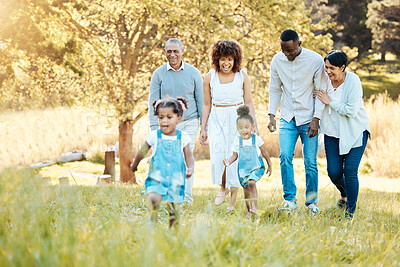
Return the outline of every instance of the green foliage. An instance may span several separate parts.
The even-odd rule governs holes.
[[[400,93],[399,89],[400,87],[400,78],[399,74],[400,70],[400,61],[394,55],[390,54],[387,55],[387,59],[384,63],[379,59],[378,54],[370,53],[366,53],[360,60],[351,62],[349,66],[350,71],[356,72],[359,76],[363,87],[364,98],[369,99],[374,96],[387,92],[389,96],[393,99],[397,99]]]
[[[256,218],[246,218],[244,204],[239,199],[237,212],[228,213],[224,205],[217,207],[212,205],[216,190],[205,188],[195,191],[195,201],[192,206],[184,206],[181,210],[181,224],[177,230],[168,229],[166,211],[163,204],[159,216],[160,222],[153,228],[149,222],[146,197],[140,195],[141,188],[129,186],[51,186],[41,181],[41,178],[25,170],[7,170],[0,173],[0,200],[2,204],[0,211],[0,263],[5,266],[200,266],[325,266],[350,264],[364,266],[398,266],[400,222],[398,207],[400,194],[361,190],[359,197],[359,207],[353,222],[345,221],[342,214],[334,208],[338,195],[329,190],[324,190],[320,203],[322,214],[316,217],[308,215],[303,206],[300,213],[292,216],[280,216],[276,210],[282,198],[275,190],[259,188],[260,217]],[[304,191],[300,190],[299,194],[304,195]]]
[[[315,22],[325,18],[332,23],[334,23],[333,27],[327,30],[322,30],[319,32],[327,32],[332,35],[332,39],[335,43],[335,48],[339,49],[344,45],[349,46],[352,48],[358,48],[358,53],[357,58],[360,59],[364,53],[368,51],[371,47],[372,35],[370,29],[366,27],[365,23],[367,19],[366,15],[368,10],[367,7],[371,0],[361,0],[357,1],[349,0],[305,0],[306,5],[311,9],[311,14],[310,16]]]
[[[171,2],[163,0],[114,2],[110,0],[81,1],[75,0],[43,1],[23,0],[6,0],[4,4],[9,14],[0,32],[0,41],[6,45],[6,50],[18,55],[18,59],[11,56],[9,65],[17,73],[16,78],[8,82],[4,92],[9,108],[15,108],[20,103],[41,101],[47,105],[70,105],[78,103],[105,108],[121,120],[135,120],[141,112],[146,112],[147,104],[144,100],[147,96],[150,77],[153,71],[165,61],[162,51],[165,41],[172,37],[180,38],[185,46],[185,60],[199,68],[204,75],[209,70],[208,51],[212,43],[218,39],[235,38],[245,47],[245,65],[253,81],[253,89],[255,94],[260,96],[260,101],[265,102],[265,91],[269,75],[269,63],[273,55],[279,50],[279,33],[286,28],[292,28],[298,31],[305,42],[306,47],[316,50],[322,54],[326,53],[332,45],[329,34],[315,36],[311,31],[324,30],[331,26],[324,19],[314,24],[308,19],[303,2],[298,0],[287,0],[284,4],[278,0],[236,1],[223,1],[209,0],[194,2],[182,0]],[[20,92],[16,93],[14,88],[22,88]],[[8,22],[8,17],[15,18]]]
[[[400,0],[389,0],[379,1],[373,0],[368,6],[368,19],[366,22],[367,27],[370,28],[373,36],[373,47],[378,51],[383,52],[381,53],[390,52],[395,53],[398,57],[400,54]]]

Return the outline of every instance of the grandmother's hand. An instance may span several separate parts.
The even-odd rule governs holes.
[[[329,105],[332,101],[326,91],[323,90],[319,90],[317,96],[318,94],[318,99],[323,103],[327,105]]]

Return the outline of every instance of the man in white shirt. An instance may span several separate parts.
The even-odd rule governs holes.
[[[314,215],[319,211],[317,205],[318,183],[318,173],[316,156],[318,143],[318,126],[324,105],[319,99],[313,97],[313,91],[321,89],[326,91],[327,81],[327,77],[324,71],[324,62],[321,56],[310,50],[301,47],[301,42],[298,35],[295,31],[289,29],[282,32],[280,42],[282,51],[276,54],[271,61],[271,74],[269,90],[269,123],[268,127],[271,132],[276,131],[276,126],[275,115],[281,101],[281,112],[279,137],[280,149],[280,162],[284,196],[284,201],[281,210],[289,213],[294,210],[298,210],[296,199],[296,187],[294,177],[293,162],[294,149],[299,136],[301,138],[306,175],[306,205]]]
[[[191,137],[190,147],[193,153],[199,127],[199,118],[201,120],[203,100],[203,79],[198,69],[182,60],[184,52],[182,42],[174,37],[165,43],[164,53],[167,59],[167,62],[154,71],[151,79],[149,91],[149,111],[150,127],[152,131],[158,129],[158,117],[154,115],[153,102],[166,97],[184,97],[188,102],[188,108],[184,112],[182,120],[177,126],[177,129],[184,131]],[[186,180],[185,189],[185,202],[190,204],[193,200],[192,190],[194,177],[193,175]]]

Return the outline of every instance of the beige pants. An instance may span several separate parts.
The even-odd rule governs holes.
[[[200,119],[196,118],[195,119],[191,119],[189,120],[183,121],[177,125],[177,129],[185,132],[189,135],[191,139],[190,146],[191,151],[193,152],[199,128],[199,120]],[[194,177],[194,173],[190,178],[186,180],[185,189],[185,202],[188,202],[189,204],[193,202],[193,197],[192,192]]]

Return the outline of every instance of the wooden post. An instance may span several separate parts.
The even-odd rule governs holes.
[[[103,174],[107,174],[111,176],[111,179],[114,183],[115,179],[115,151],[106,151],[105,154],[105,168]]]

